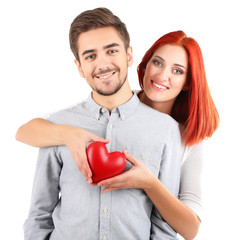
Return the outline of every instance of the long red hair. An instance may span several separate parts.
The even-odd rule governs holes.
[[[210,93],[206,78],[204,63],[201,50],[197,42],[193,38],[187,37],[183,31],[175,31],[167,34],[158,39],[146,53],[138,67],[137,72],[138,70],[139,84],[143,90],[143,82],[146,66],[155,51],[162,46],[166,44],[176,44],[182,46],[187,51],[188,57],[188,66],[189,66],[186,83],[188,89],[182,90],[177,97],[172,109],[171,115],[173,118],[184,126],[183,137],[186,145],[192,145],[197,143],[206,138],[211,137],[214,132],[217,128],[219,124],[219,116],[216,108]]]

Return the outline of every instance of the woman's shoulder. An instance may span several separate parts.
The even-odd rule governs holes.
[[[191,145],[186,145],[184,141],[183,144],[184,153],[198,152],[203,150],[204,149],[205,141],[207,140],[203,140],[198,143]],[[185,130],[185,129],[184,125],[180,124],[179,123],[179,127],[181,135],[182,136]]]
[[[207,140],[204,140],[200,142],[199,143],[188,146],[187,144],[186,146],[184,142],[183,144],[183,149],[182,164],[189,161],[200,162],[203,160],[204,155],[205,141]]]

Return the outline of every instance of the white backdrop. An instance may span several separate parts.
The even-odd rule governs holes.
[[[134,54],[134,64],[129,70],[129,79],[132,89],[139,89],[136,72],[136,68],[146,50],[162,35],[168,32],[178,30],[184,30],[188,36],[195,38],[200,45],[203,52],[207,76],[211,92],[221,117],[220,128],[207,143],[207,149],[205,165],[204,217],[197,240],[234,239],[242,239],[241,229],[242,199],[241,189],[242,177],[241,156],[240,151],[242,130],[240,122],[241,118],[242,86],[241,67],[242,43],[241,22],[242,22],[240,1],[218,1],[214,0],[207,3],[203,1],[169,0],[129,1],[99,0],[79,1],[71,0],[67,1],[55,0],[49,1],[45,0],[39,1],[13,0],[0,3],[0,29],[1,33],[0,42],[0,104],[1,112],[0,136],[1,151],[0,186],[1,194],[0,210],[2,222],[1,227],[1,239],[23,239],[22,225],[28,213],[33,179],[38,150],[15,141],[15,133],[18,127],[32,118],[69,106],[88,96],[90,89],[84,79],[80,78],[74,64],[74,57],[69,49],[68,34],[70,23],[81,12],[85,10],[103,6],[109,8],[125,22],[130,33]]]

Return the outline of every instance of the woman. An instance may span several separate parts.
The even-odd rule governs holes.
[[[184,32],[179,31],[166,34],[156,41],[153,45],[146,53],[138,67],[139,82],[142,89],[138,94],[141,102],[161,112],[171,115],[174,119],[180,123],[182,136],[184,144],[184,151],[181,168],[181,173],[179,199],[175,198],[149,170],[141,161],[132,157],[129,153],[125,152],[127,158],[133,165],[130,171],[110,179],[99,182],[98,185],[106,187],[103,192],[124,188],[145,188],[147,193],[162,216],[173,229],[186,239],[192,239],[196,236],[200,224],[201,196],[201,188],[200,183],[202,156],[202,140],[212,136],[213,132],[218,128],[219,117],[209,91],[206,79],[204,65],[201,51],[199,46],[195,40],[191,38],[187,38]],[[91,178],[91,171],[87,163],[85,152],[86,144],[91,141],[103,141],[107,143],[108,141],[84,130],[70,126],[64,125],[54,125],[42,119],[35,119],[20,127],[16,135],[16,139],[34,146],[42,147],[65,144],[69,149],[79,168],[89,182],[92,183]]]

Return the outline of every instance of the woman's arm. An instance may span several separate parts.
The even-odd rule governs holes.
[[[20,127],[17,131],[16,136],[16,140],[32,146],[35,147],[44,147],[60,145],[64,145],[68,133],[73,130],[73,127],[66,125],[53,124],[41,118],[35,118]]]
[[[196,235],[198,231],[200,223],[199,219],[193,211],[174,196],[168,191],[165,187],[141,161],[135,158],[125,151],[126,158],[132,163],[132,168],[128,171],[118,176],[100,182],[97,186],[103,186],[107,187],[102,191],[102,193],[123,188],[140,188],[144,190],[147,194],[158,210],[162,216],[171,227],[182,236],[187,240],[193,239]]]
[[[184,204],[178,199],[170,193],[160,181],[154,176],[150,187],[145,189],[145,191],[162,216],[171,227],[183,237],[187,240],[193,240],[197,234],[200,224],[200,220],[192,210]]]
[[[86,146],[89,142],[94,141],[99,141],[107,143],[110,141],[95,135],[83,129],[71,126],[70,125],[54,124],[40,118],[36,118],[21,126],[18,130],[16,134],[16,140],[20,141],[29,145],[36,147],[44,147],[60,145],[66,145],[70,151],[72,156],[75,161],[77,166],[82,173],[85,177],[90,183],[93,182],[91,178],[92,174],[91,170],[87,161],[86,152]]]

